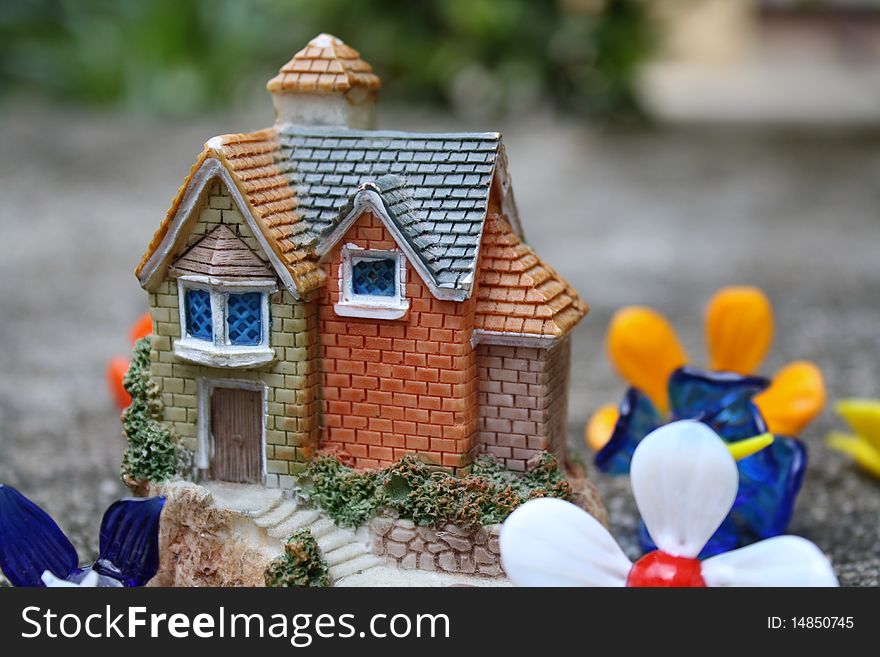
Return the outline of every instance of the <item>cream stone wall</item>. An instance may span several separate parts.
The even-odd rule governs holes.
[[[176,431],[188,448],[196,451],[198,442],[199,380],[220,381],[226,380],[264,383],[266,392],[265,444],[266,486],[290,488],[293,484],[293,475],[300,471],[317,447],[320,434],[318,327],[317,304],[297,302],[288,291],[282,289],[270,295],[270,329],[269,346],[275,351],[275,360],[258,368],[234,368],[212,367],[188,363],[173,353],[173,343],[181,334],[177,280],[168,277],[148,298],[154,327],[151,354],[151,374],[161,389],[164,406],[164,421]],[[221,222],[232,227],[258,256],[265,258],[255,238],[220,183],[214,182],[205,198],[192,234],[188,237],[184,251]]]

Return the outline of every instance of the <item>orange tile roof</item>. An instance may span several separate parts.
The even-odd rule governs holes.
[[[271,92],[303,92],[324,93],[345,92],[357,86],[370,90],[378,90],[381,85],[380,79],[372,71],[372,67],[360,58],[360,54],[336,37],[328,34],[321,34],[313,39],[286,64],[281,68],[278,74],[267,83],[267,89]]]
[[[550,267],[542,262],[530,247],[522,242],[505,219],[500,214],[490,214],[486,219],[483,234],[479,286],[477,291],[476,328],[486,331],[556,337],[566,334],[588,311],[588,305],[580,299],[576,291]]]
[[[279,146],[276,130],[270,128],[252,133],[225,135],[210,140],[187,176],[165,218],[155,234],[136,271],[139,277],[145,264],[164,238],[192,177],[206,159],[215,158],[221,161],[231,173],[238,189],[249,204],[258,225],[275,253],[286,266],[299,292],[305,294],[321,286],[325,276],[323,270],[319,268],[311,250],[302,246],[303,240],[291,241],[290,236],[308,231],[309,227],[297,213],[294,193],[276,162]]]

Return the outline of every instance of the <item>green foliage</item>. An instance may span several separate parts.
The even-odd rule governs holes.
[[[136,480],[159,482],[169,479],[176,474],[178,462],[177,450],[170,430],[158,421],[162,413],[162,403],[158,388],[150,376],[150,338],[140,339],[135,345],[131,365],[123,380],[123,385],[132,398],[132,403],[123,413],[123,428],[128,444],[122,463],[122,475]]]
[[[303,480],[309,483],[310,498],[316,502],[340,525],[355,527],[364,524],[384,501],[384,491],[381,487],[378,473],[366,471],[361,472],[345,466],[332,456],[318,456],[309,463],[303,475]]]
[[[308,529],[302,529],[292,535],[288,540],[285,546],[285,553],[271,562],[265,571],[264,576],[266,587],[321,587],[330,585],[328,566],[314,537]]]
[[[343,465],[333,456],[320,456],[310,463],[303,476],[310,495],[340,525],[356,527],[362,525],[382,507],[394,509],[399,515],[423,526],[438,526],[450,522],[466,529],[502,522],[517,506],[534,497],[557,497],[571,500],[572,490],[551,454],[545,452],[536,468],[525,474],[511,472],[488,456],[479,457],[468,475],[457,477],[437,469],[409,455],[393,465],[378,472],[361,472]]]
[[[526,108],[545,98],[560,106],[608,116],[634,107],[632,88],[638,67],[652,51],[652,35],[643,0],[572,0],[548,2],[529,0],[332,0],[108,0],[31,0],[3,5],[0,15],[0,89],[25,91],[82,102],[125,105],[140,111],[189,114],[256,98],[260,88],[294,52],[319,32],[333,32],[361,51],[387,83],[384,92],[408,103],[422,102],[443,103],[482,115]]]

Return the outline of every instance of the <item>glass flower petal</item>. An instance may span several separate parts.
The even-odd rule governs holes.
[[[612,319],[608,331],[606,344],[609,358],[619,375],[634,387],[643,391],[664,414],[668,410],[667,383],[670,374],[689,360],[672,326],[664,316],[648,308],[642,307],[626,307],[617,312]]]
[[[619,411],[617,406],[609,404],[601,407],[594,412],[587,424],[585,428],[585,443],[594,450],[599,451],[609,441],[619,418]]]
[[[540,498],[532,500],[517,508],[502,525],[499,538],[501,556],[506,574],[515,586],[623,586],[632,565],[607,529],[588,513],[571,503],[556,498]]]
[[[100,574],[115,578],[128,586],[142,586],[157,573],[159,562],[159,546],[158,537],[160,516],[165,500],[162,496],[148,498],[127,498],[117,501],[108,508],[103,517],[100,532],[100,555],[93,568]]]
[[[785,435],[796,436],[820,413],[825,404],[826,397],[824,381],[820,369],[813,363],[806,361],[797,361],[786,365],[774,376],[770,386],[763,392],[755,396],[754,400],[771,432]]]
[[[0,484],[0,569],[14,586],[44,586],[41,575],[46,571],[63,580],[78,567],[78,558],[75,548],[48,514],[14,488]]]
[[[806,449],[800,441],[788,437],[776,436],[773,443],[764,449],[738,462],[739,478],[739,488],[731,511],[700,553],[700,558],[705,558],[783,533],[787,527],[793,514],[795,500],[802,484],[807,461]],[[657,548],[641,522],[639,534],[640,547],[646,552]]]
[[[795,536],[778,536],[705,560],[702,564],[702,574],[708,586],[795,587],[837,587],[838,582],[828,559],[816,545],[803,538]]]
[[[710,369],[717,371],[730,371],[745,375],[755,372],[763,360],[772,342],[774,324],[771,304],[764,292],[758,288],[746,286],[723,287],[711,298],[706,310],[705,328],[710,358]]]
[[[759,377],[747,377],[728,372],[710,372],[687,366],[674,371],[669,381],[669,392],[672,409],[672,419],[694,419],[706,423],[728,442],[741,440],[763,433],[766,427],[756,407],[751,401],[753,396],[767,387],[769,380]]]
[[[153,333],[152,319],[151,314],[148,312],[140,316],[130,328],[129,335],[130,341],[134,343],[141,339],[150,335]]]
[[[639,445],[631,460],[631,484],[636,503],[651,537],[661,551],[673,556],[696,558],[729,512],[737,496],[738,486],[737,465],[721,438],[705,424],[696,421],[684,420],[667,424],[648,435]]]
[[[854,432],[871,444],[880,451],[880,400],[866,399],[843,399],[836,404],[835,409],[844,419]]]
[[[827,441],[829,446],[838,451],[851,456],[858,465],[874,476],[880,478],[880,451],[870,442],[860,436],[850,435],[839,432],[832,432],[829,436]]]
[[[663,420],[648,397],[636,388],[629,388],[619,408],[619,416],[611,437],[595,456],[595,464],[603,472],[615,474],[629,473],[630,461],[636,448],[643,438],[662,424]]]

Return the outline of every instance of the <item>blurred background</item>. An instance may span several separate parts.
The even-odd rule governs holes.
[[[597,405],[618,401],[625,390],[604,359],[604,328],[616,307],[648,303],[671,317],[695,363],[705,363],[701,309],[714,289],[727,284],[759,284],[774,300],[778,331],[765,374],[796,358],[811,358],[823,367],[831,398],[880,395],[880,0],[215,0],[8,0],[0,6],[0,299],[0,482],[15,485],[49,511],[73,537],[84,561],[96,555],[100,513],[124,491],[117,478],[122,446],[118,418],[103,381],[106,359],[128,351],[127,329],[147,304],[132,271],[204,141],[217,134],[252,130],[272,124],[271,101],[263,86],[282,64],[319,32],[332,32],[360,51],[383,80],[379,127],[418,130],[501,130],[528,239],[589,301],[593,311],[576,330],[570,413],[570,443],[585,460],[582,426]],[[880,585],[880,486],[823,446],[824,434],[841,423],[829,409],[803,436],[811,451],[811,465],[791,530],[810,537],[830,553],[845,584]],[[615,532],[630,535],[636,522],[627,482],[593,473],[610,509]]]

